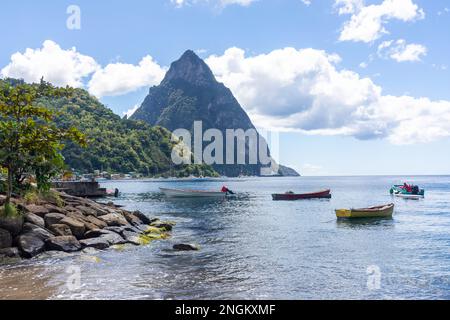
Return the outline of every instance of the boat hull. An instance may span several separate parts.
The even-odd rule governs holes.
[[[283,194],[272,194],[272,197],[274,201],[292,201],[296,200],[315,199],[327,199],[331,198],[331,195],[330,190],[325,190],[319,192],[300,194],[291,194],[287,193]]]
[[[398,194],[393,194],[397,197],[405,199],[409,199],[416,200],[423,199],[424,197],[424,195],[418,195],[410,194],[404,193],[406,194],[400,193],[396,193]]]
[[[337,218],[385,218],[392,217],[394,210],[394,204],[390,204],[388,205],[369,208],[357,209],[341,209],[335,210]]]
[[[160,188],[161,192],[167,197],[174,198],[225,198],[227,193],[223,192],[206,191],[190,190],[172,189],[164,188]]]

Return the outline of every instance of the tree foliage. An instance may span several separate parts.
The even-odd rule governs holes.
[[[0,166],[7,170],[7,203],[9,203],[14,186],[18,187],[28,175],[35,174],[39,189],[47,189],[51,178],[62,168],[63,164],[61,152],[64,146],[63,141],[71,141],[80,145],[85,145],[86,141],[84,135],[74,127],[59,128],[54,121],[54,112],[38,101],[42,99],[52,99],[70,96],[74,90],[70,88],[56,88],[42,80],[39,84],[28,84],[17,81],[0,81]]]
[[[141,121],[123,119],[114,113],[83,89],[75,89],[73,95],[56,99],[42,98],[41,102],[58,111],[55,119],[59,126],[63,128],[77,127],[85,134],[88,140],[87,148],[82,148],[74,142],[67,143],[62,153],[68,166],[82,173],[90,173],[95,170],[106,171],[113,173],[127,173],[132,172],[141,174],[145,176],[174,176],[183,177],[192,175],[214,176],[218,174],[208,165],[173,165],[171,158],[173,143],[171,139],[171,133],[166,129],[158,126],[153,127]]]

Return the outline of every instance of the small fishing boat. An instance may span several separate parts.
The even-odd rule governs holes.
[[[287,192],[283,194],[272,194],[272,197],[274,201],[283,201],[281,200],[288,201],[296,200],[311,199],[317,199],[324,198],[328,199],[331,198],[331,194],[329,189],[321,191],[309,193],[297,194],[296,194],[292,192]]]
[[[214,191],[192,190],[174,189],[164,188],[159,188],[166,197],[177,198],[225,198],[227,194],[227,192],[218,191]]]
[[[392,217],[394,210],[394,204],[389,204],[387,205],[377,206],[373,207],[357,209],[341,209],[335,210],[337,218],[364,218],[387,217]]]
[[[390,194],[399,197],[407,199],[417,199],[424,198],[425,194],[425,190],[424,189],[420,189],[419,186],[415,185],[409,185],[405,183],[404,185],[394,185],[390,190]]]

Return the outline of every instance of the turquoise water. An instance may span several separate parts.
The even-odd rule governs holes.
[[[32,267],[36,269],[35,273],[52,290],[49,297],[59,299],[78,298],[161,299],[450,299],[450,176],[425,177],[322,177],[233,179],[202,181],[113,181],[101,184],[108,188],[120,188],[121,196],[115,201],[131,210],[138,209],[150,215],[177,222],[172,239],[153,243],[146,247],[133,247],[120,252],[111,250],[94,255],[101,259],[96,262],[86,258],[66,258],[56,264],[54,260],[42,260],[10,268],[10,274],[20,274]],[[225,200],[167,200],[159,192],[158,187],[209,189],[219,189],[225,184],[238,195]],[[360,207],[383,204],[394,202],[396,207],[393,219],[350,221],[336,221],[334,208]],[[309,200],[293,202],[273,202],[270,193],[288,191],[314,191],[331,187],[334,198],[328,200]],[[411,180],[427,190],[426,198],[418,201],[393,198],[388,193],[390,185]],[[74,264],[80,267],[82,288],[71,292],[66,287],[66,268]],[[181,242],[196,243],[201,246],[200,252],[175,252],[171,250],[172,244]]]

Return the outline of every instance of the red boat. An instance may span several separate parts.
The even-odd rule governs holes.
[[[273,200],[277,201],[284,200],[291,200],[314,199],[319,199],[323,198],[327,199],[331,198],[331,194],[329,189],[321,191],[310,193],[296,194],[292,192],[287,192],[283,194],[272,194],[272,196]]]

